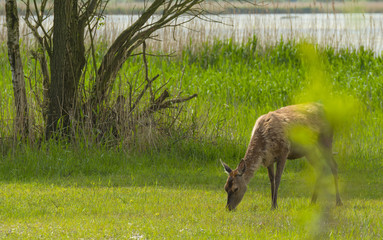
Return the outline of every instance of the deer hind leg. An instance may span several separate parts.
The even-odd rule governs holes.
[[[282,174],[287,160],[287,155],[289,154],[283,154],[278,160],[277,162],[275,178],[274,181],[275,181],[274,192],[273,196],[272,209],[276,209],[278,207],[277,204],[277,200],[278,190],[281,179]]]
[[[269,180],[270,180],[271,190],[271,194],[272,204],[274,201],[274,197],[275,183],[275,179],[274,164],[271,164],[271,165],[267,167],[268,171]]]
[[[317,176],[314,188],[313,194],[311,200],[311,204],[315,204],[317,200],[318,195],[318,191],[321,186],[323,187],[323,183],[322,181],[324,177],[328,175],[328,169],[326,165],[328,165],[329,166],[334,177],[335,186],[336,192],[336,202],[337,206],[343,205],[342,204],[342,202],[340,198],[338,186],[337,171],[337,169],[336,162],[333,160],[331,155],[323,152],[323,155],[317,154],[310,154],[306,156],[306,157],[308,161],[316,170]]]
[[[326,160],[331,169],[332,175],[333,173],[335,187],[336,193],[336,205],[338,206],[342,206],[343,204],[340,197],[338,183],[338,171],[337,164],[333,158],[332,156],[332,152],[328,152],[327,150],[326,157],[325,156]]]
[[[330,168],[332,174],[334,178],[335,189],[336,193],[336,205],[338,206],[342,206],[343,204],[339,194],[338,177],[338,166],[334,159],[332,155],[332,134],[326,134],[326,135],[320,137],[320,143],[322,155],[325,160],[325,161]]]
[[[313,151],[312,153],[306,155],[306,158],[316,171],[317,176],[316,178],[316,182],[315,182],[313,194],[311,200],[311,204],[315,204],[317,200],[318,195],[318,191],[320,184],[321,186],[321,181],[324,175],[323,166],[324,165],[319,162],[320,160],[320,156]]]
[[[322,139],[321,143],[323,148],[322,152],[326,162],[329,166],[331,170],[332,174],[334,178],[335,189],[336,191],[336,205],[338,206],[342,206],[343,204],[341,200],[339,192],[338,179],[338,168],[337,164],[333,158],[332,151],[332,136],[328,136],[327,138],[322,138],[321,141]]]
[[[324,172],[322,168],[321,170],[317,176],[314,188],[313,194],[311,200],[311,204],[315,204],[317,200],[318,195],[318,191],[320,184],[321,186],[321,181],[324,175]],[[310,159],[309,161],[311,163],[312,163],[313,166],[314,164]]]

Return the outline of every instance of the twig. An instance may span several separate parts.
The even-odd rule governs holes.
[[[182,107],[178,110],[177,114],[174,118],[172,122],[169,126],[169,129],[171,129],[174,124],[179,117],[179,116],[182,111],[184,107],[185,106],[180,106]]]
[[[131,109],[130,108],[130,113],[134,110],[142,98],[149,87],[149,83],[150,84],[154,81],[159,77],[159,75],[158,73],[155,77],[150,80],[149,80],[148,84],[146,84],[144,88],[139,95],[133,105]]]
[[[146,43],[144,40],[142,44],[143,48],[143,58],[145,69],[145,79],[148,83],[148,86],[150,94],[150,99],[151,103],[153,103],[155,98],[155,95],[153,93],[151,82],[149,79],[148,74],[148,66],[146,56]]]
[[[170,78],[156,90],[155,93],[156,94],[164,87],[170,82],[171,78]]]

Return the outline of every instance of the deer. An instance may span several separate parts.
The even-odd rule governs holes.
[[[343,205],[339,192],[338,183],[338,168],[337,164],[333,158],[332,148],[333,134],[333,129],[326,116],[323,105],[319,103],[303,103],[305,104],[290,105],[268,113],[259,117],[256,122],[253,128],[249,144],[244,157],[239,163],[236,169],[232,170],[229,166],[220,160],[223,167],[228,176],[226,183],[224,187],[227,194],[227,203],[226,208],[230,211],[235,209],[241,201],[247,189],[247,185],[253,177],[256,171],[262,166],[267,167],[271,188],[271,201],[273,210],[278,207],[277,202],[278,190],[287,159],[291,160],[305,157],[314,168],[319,171],[311,200],[311,204],[315,204],[318,196],[318,189],[320,185],[320,180],[324,175],[326,168],[330,168],[334,179],[336,194],[336,206]],[[303,134],[308,136],[298,137],[294,135],[302,135]]]

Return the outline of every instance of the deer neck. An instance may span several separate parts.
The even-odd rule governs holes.
[[[244,174],[244,178],[247,185],[253,177],[255,173],[260,167],[262,164],[264,156],[263,155],[262,151],[259,147],[261,146],[260,141],[257,140],[259,139],[252,139],[249,145],[245,155],[244,160],[246,164],[246,170]]]

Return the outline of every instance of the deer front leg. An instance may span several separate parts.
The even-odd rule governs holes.
[[[272,209],[276,209],[278,207],[277,204],[277,198],[278,190],[281,179],[281,178],[284,168],[287,158],[287,156],[284,156],[284,157],[280,159],[281,160],[277,162],[277,166],[276,170],[275,181],[274,193],[273,198]]]
[[[268,171],[269,181],[270,179],[271,191],[271,197],[272,203],[274,202],[274,198],[275,182],[274,165],[275,164],[271,164],[271,165],[267,167]]]

